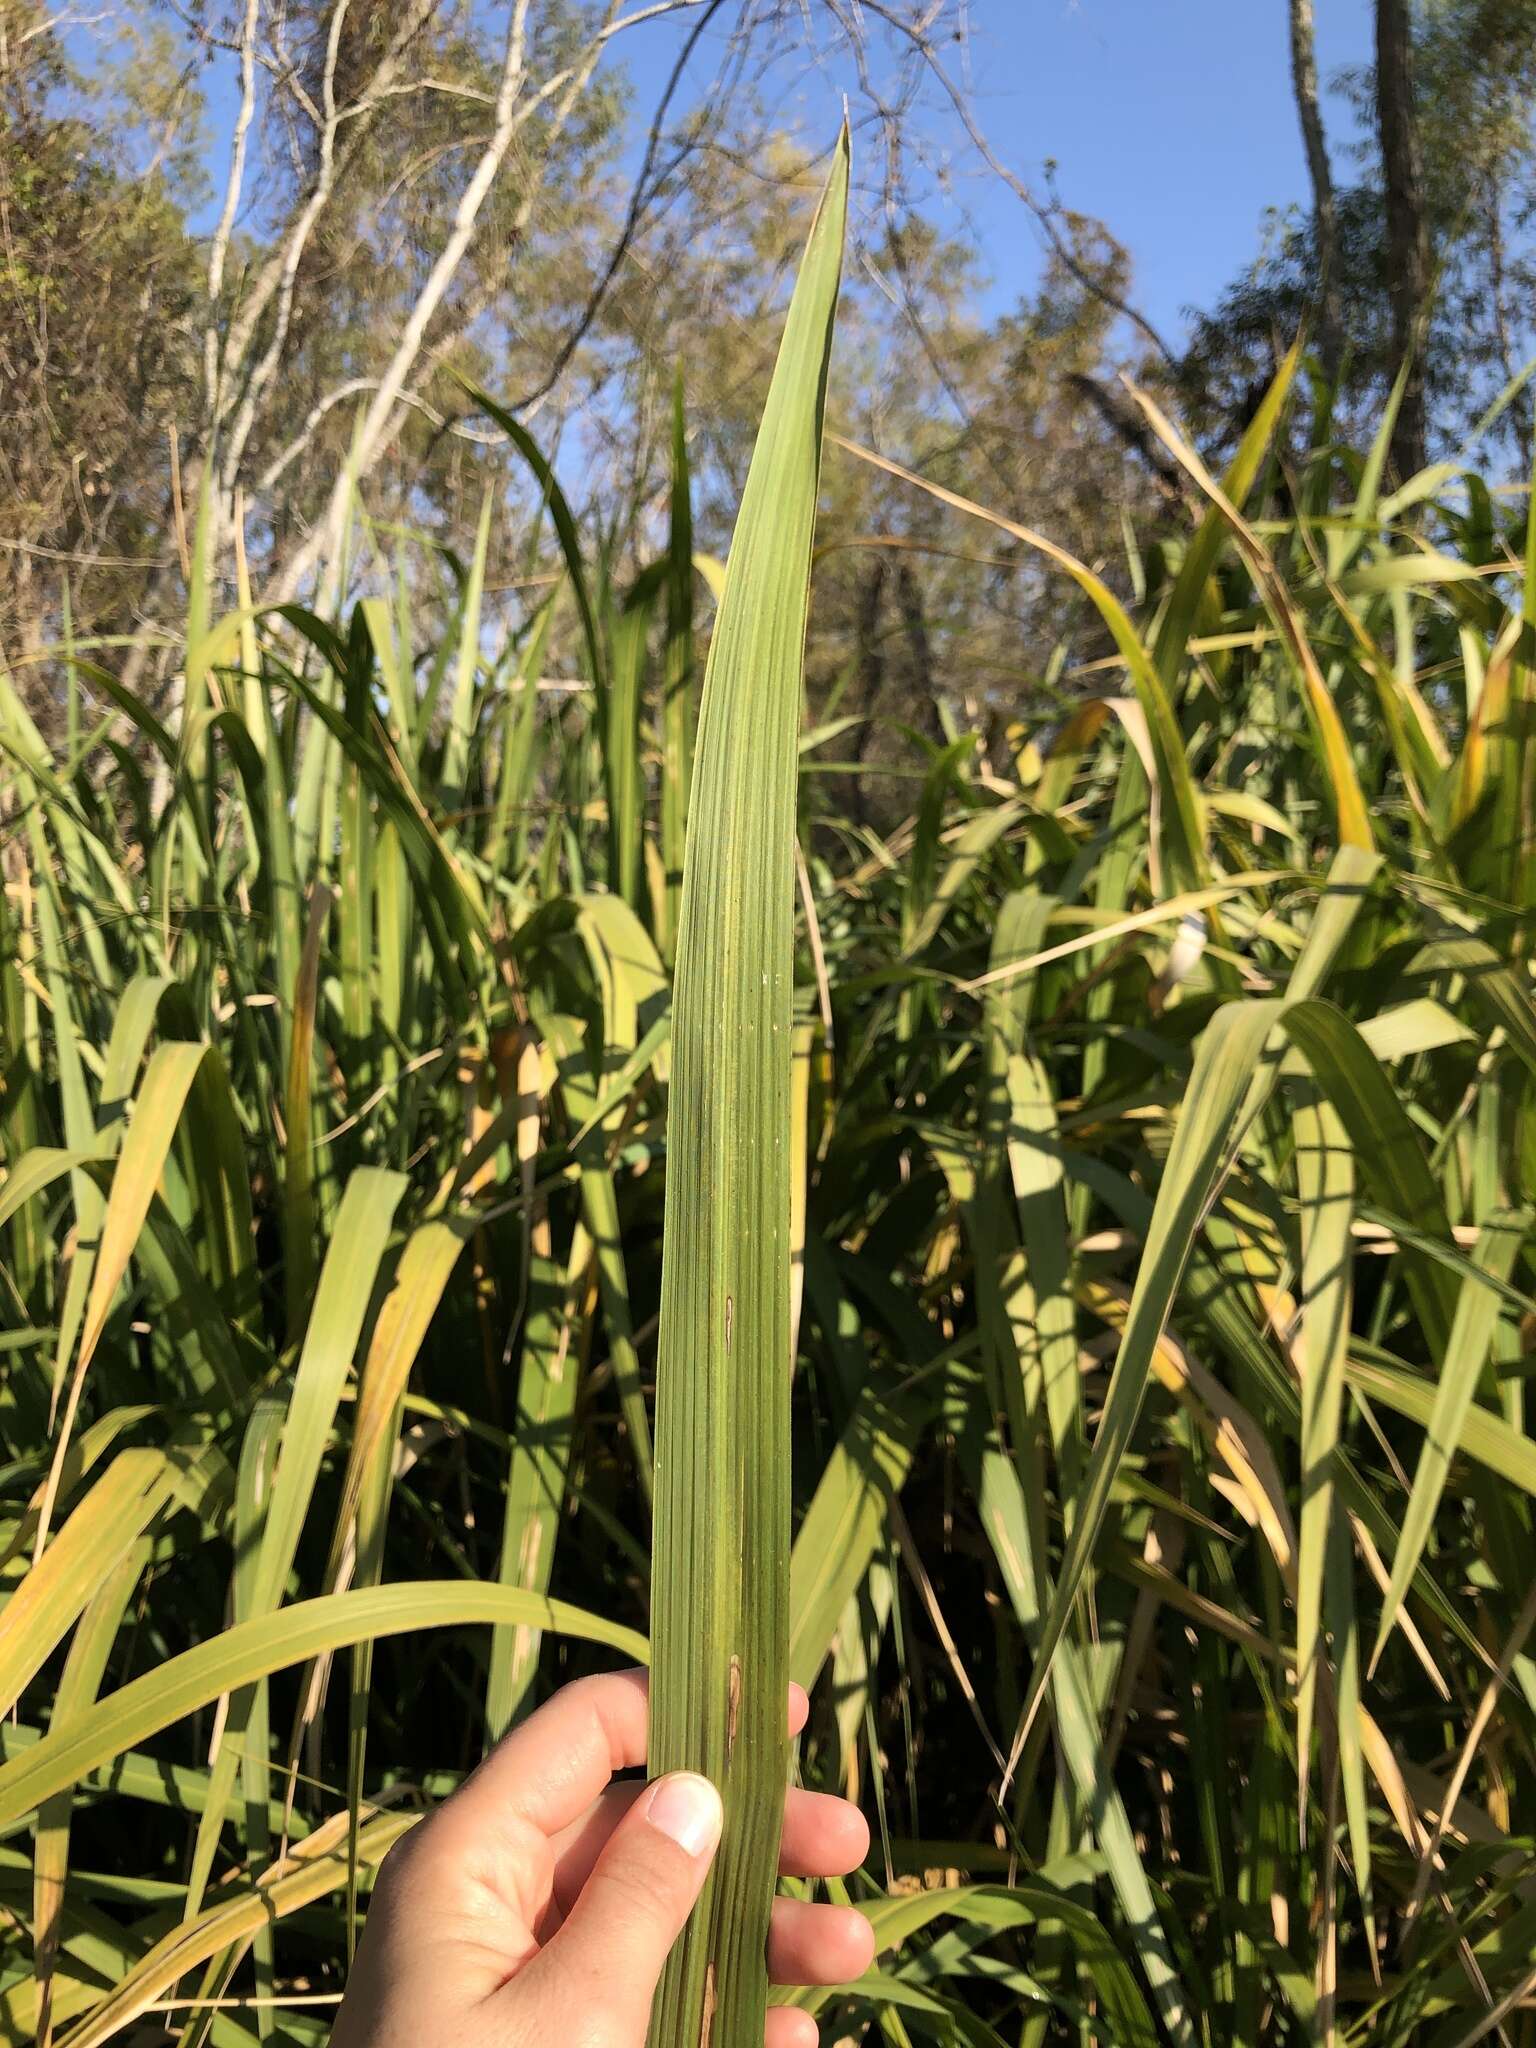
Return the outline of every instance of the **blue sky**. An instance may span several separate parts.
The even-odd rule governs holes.
[[[1210,304],[1260,247],[1267,208],[1308,202],[1305,164],[1290,87],[1287,0],[964,0],[970,33],[964,52],[948,46],[954,65],[964,65],[978,119],[997,154],[1035,189],[1043,190],[1045,161],[1054,158],[1062,201],[1101,218],[1133,254],[1136,302],[1175,345],[1185,330],[1185,308]],[[990,314],[1012,306],[1040,275],[1040,235],[1018,200],[979,164],[956,120],[930,104],[914,117],[912,141],[938,172],[926,195],[942,226],[975,236],[988,282],[979,310]],[[1372,0],[1316,0],[1318,56],[1335,174],[1350,177],[1357,134],[1352,107],[1331,83],[1341,69],[1370,61]],[[845,92],[856,93],[852,64],[828,36],[828,58],[811,66],[799,55],[770,75],[769,89],[786,125],[815,148],[832,141]],[[612,45],[635,84],[635,116],[643,128],[691,23],[686,15],[639,26]],[[231,59],[208,74],[211,184],[221,191],[235,101]],[[690,85],[705,88],[721,43],[702,44]],[[475,0],[489,24],[505,0]],[[195,224],[209,226],[218,209],[213,200]]]
[[[969,73],[977,116],[998,155],[1038,190],[1046,158],[1054,158],[1063,202],[1100,217],[1134,254],[1138,303],[1172,340],[1182,333],[1186,306],[1209,303],[1259,248],[1266,207],[1308,202],[1305,163],[1291,95],[1287,0],[969,0]],[[1017,200],[976,164],[956,123],[926,114],[919,141],[950,167],[950,196],[937,198],[938,212],[957,230],[969,218],[990,277],[987,311],[1011,305],[1040,272],[1040,237]],[[1370,0],[1316,0],[1318,58],[1335,173],[1352,176],[1353,109],[1328,83],[1341,68],[1369,62],[1372,37]],[[834,63],[784,80],[783,115],[810,140],[831,139],[843,91],[855,87],[849,65]],[[637,29],[624,41],[642,105],[655,96],[674,60],[681,33],[671,21]]]

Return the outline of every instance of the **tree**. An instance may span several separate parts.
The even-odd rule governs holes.
[[[238,522],[258,597],[294,596],[331,562],[356,479],[371,522],[348,559],[353,576],[376,574],[371,536],[408,526],[465,558],[486,488],[503,493],[486,579],[486,629],[527,623],[526,578],[542,593],[558,563],[529,556],[536,501],[466,389],[489,387],[528,420],[620,579],[655,555],[670,476],[670,381],[684,359],[701,546],[724,547],[772,361],[788,271],[821,175],[803,145],[781,134],[776,92],[759,77],[811,20],[831,40],[846,33],[840,7],[754,0],[506,0],[474,10],[434,0],[370,10],[336,0],[226,0],[226,11],[180,12],[180,0],[120,0],[159,41],[157,102],[106,131],[112,65],[72,73],[44,17],[32,11],[29,49],[56,74],[34,94],[35,120],[64,158],[77,151],[108,193],[161,137],[162,235],[181,298],[156,329],[159,381],[137,386],[105,359],[90,380],[135,399],[122,469],[132,476],[137,564],[118,502],[95,543],[124,557],[118,580],[73,591],[82,630],[131,638],[121,679],[151,689],[168,636],[139,628],[182,615],[187,532],[205,501],[215,575],[229,578]],[[903,186],[899,114],[931,74],[946,105],[965,104],[937,63],[935,0],[882,0],[856,49],[885,154],[884,180],[849,275],[833,412],[845,427],[944,482],[1049,530],[1114,576],[1148,457],[1161,491],[1171,483],[1115,376],[1159,367],[1167,344],[1132,315],[1128,257],[1096,223],[1010,179],[1047,241],[1043,287],[1002,320],[978,321],[975,252],[938,234]],[[942,743],[957,716],[1008,718],[1070,643],[1098,652],[1064,580],[1007,546],[981,552],[941,509],[843,457],[830,458],[810,659],[813,698],[860,714],[855,749],[878,765],[901,722]],[[678,63],[650,106],[636,108],[621,63],[623,36],[671,15]],[[64,505],[73,444],[18,414],[13,429]],[[198,141],[199,82],[218,73],[233,114],[216,158]],[[964,632],[979,695],[965,707],[943,701],[946,645]],[[61,627],[58,580],[35,586],[31,643],[40,647]],[[584,653],[562,616],[545,650],[551,673],[583,673]],[[78,541],[64,523],[39,531],[21,500],[5,514],[29,538],[66,555]],[[868,36],[890,33],[900,91],[883,94]],[[620,149],[644,135],[639,173],[620,172]],[[218,172],[211,197],[194,187],[207,162]]]
[[[1319,99],[1312,0],[1290,0],[1290,38],[1293,86],[1313,196],[1313,227],[1319,284],[1319,347],[1324,365],[1330,377],[1338,371],[1340,344],[1337,267],[1337,217],[1335,195]]]
[[[103,116],[114,105],[122,119],[96,128],[83,110],[83,83],[34,0],[0,0],[0,216],[6,256],[0,267],[0,642],[33,659],[57,622],[62,585],[69,578],[78,617],[114,616],[175,546],[166,511],[170,421],[185,416],[193,397],[187,331],[199,297],[196,257],[185,227],[185,209],[195,194],[195,173],[165,130],[188,120],[188,99],[162,45],[140,40],[133,69],[99,82]],[[162,131],[156,145],[139,154],[123,139],[155,121]]]
[[[1196,317],[1178,377],[1183,403],[1212,446],[1227,444],[1286,346],[1309,324],[1320,356],[1329,368],[1325,298],[1338,307],[1335,419],[1346,435],[1370,432],[1407,357],[1409,376],[1393,459],[1398,471],[1419,461],[1430,442],[1456,443],[1486,415],[1505,455],[1523,470],[1529,461],[1534,424],[1528,388],[1519,383],[1536,340],[1536,0],[1401,0],[1398,13],[1381,21],[1386,62],[1336,80],[1353,98],[1361,134],[1355,181],[1333,184],[1331,220],[1314,174],[1312,208],[1271,214],[1258,258],[1214,304]],[[1312,118],[1304,58],[1297,92],[1304,133]],[[1286,0],[1296,29],[1298,0]]]
[[[786,54],[801,34],[854,35],[879,105],[868,35],[830,0],[813,9],[781,0],[503,0],[482,8],[437,0],[366,9],[344,0],[115,0],[94,36],[101,60],[77,74],[37,0],[0,0],[32,78],[26,146],[7,150],[8,175],[28,157],[87,166],[104,221],[132,171],[154,159],[140,205],[117,224],[148,220],[125,259],[180,297],[112,301],[114,348],[153,338],[148,360],[125,369],[102,354],[70,382],[117,398],[139,437],[113,467],[131,477],[137,536],[98,518],[90,530],[98,555],[120,554],[122,574],[77,608],[93,630],[121,634],[180,609],[184,569],[179,538],[205,495],[215,558],[224,564],[239,517],[258,591],[293,596],[332,558],[353,479],[366,476],[374,509],[463,538],[465,465],[485,431],[467,418],[459,376],[477,377],[516,399],[548,440],[614,376],[614,358],[637,344],[608,315],[630,303],[637,259],[676,216],[685,248],[708,233],[714,199],[701,172],[734,118],[737,143],[755,154],[774,124],[752,101],[753,65]],[[82,452],[114,444],[91,428],[51,430],[43,404],[7,413],[16,480],[8,522],[27,546],[72,556],[83,535],[38,511],[67,505]],[[672,17],[678,65],[639,125],[650,139],[632,191],[616,174],[618,151],[635,126],[622,53],[630,37]],[[201,142],[202,82],[218,76],[234,109],[210,204],[176,180],[211,157]],[[29,209],[43,273],[69,261],[63,208],[44,198]],[[152,41],[160,102],[118,110],[115,77]],[[39,644],[59,628],[57,582],[32,580],[26,638]],[[890,30],[934,25],[951,0],[890,0]],[[156,636],[139,634],[123,670],[130,684],[156,659]],[[37,387],[61,382],[57,346],[34,363]],[[131,30],[132,48],[115,67],[106,53]],[[24,340],[28,309],[12,303],[10,323]]]
[[[1536,346],[1536,253],[1532,240],[1536,204],[1536,0],[1428,0],[1417,22],[1415,63],[1419,84],[1418,113],[1438,274],[1434,321],[1462,335],[1462,350],[1504,386],[1512,385]],[[1535,425],[1528,386],[1517,394],[1505,416],[1517,462],[1528,463]]]
[[[1404,386],[1393,435],[1393,458],[1400,478],[1415,474],[1426,464],[1426,419],[1424,339],[1429,314],[1430,258],[1423,165],[1415,103],[1412,23],[1409,0],[1375,0],[1376,108],[1384,184],[1386,244],[1394,358]]]

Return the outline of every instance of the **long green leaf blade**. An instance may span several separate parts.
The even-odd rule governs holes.
[[[669,1961],[655,2004],[652,2037],[658,2048],[760,2048],[767,1995],[765,1947],[784,1791],[789,1529],[789,1172],[793,862],[798,728],[811,544],[817,503],[823,407],[847,206],[848,142],[844,132],[807,247],[741,505],[704,685],[680,913],[659,1347],[653,1624],[656,1654],[651,1768],[701,1770],[723,1791],[726,1833],[701,1904]]]

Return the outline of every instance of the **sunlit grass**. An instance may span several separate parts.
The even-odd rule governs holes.
[[[780,1790],[781,1659],[815,1699],[795,1767],[867,1805],[877,1846],[849,1893],[878,1927],[880,1973],[849,1993],[801,1993],[836,2038],[1228,2043],[1529,2041],[1536,1954],[1530,1354],[1536,1026],[1527,961],[1536,885],[1533,570],[1486,497],[1434,474],[1385,498],[1376,454],[1326,447],[1276,483],[1300,362],[1292,358],[1220,486],[1153,413],[1210,510],[1123,575],[952,497],[1076,579],[1104,633],[1074,717],[1021,708],[1003,743],[912,744],[913,812],[881,833],[832,813],[823,775],[791,777],[821,397],[841,219],[836,188],[812,243],[725,582],[695,566],[681,429],[667,551],[616,583],[517,422],[485,502],[547,507],[561,580],[504,643],[483,628],[483,544],[438,628],[430,563],[392,560],[358,505],[348,546],[356,589],[334,617],[222,609],[236,566],[195,556],[180,710],[167,725],[117,686],[103,649],[55,661],[80,747],[51,752],[25,709],[35,675],[0,681],[5,888],[0,936],[3,1531],[0,2040],[104,2041],[168,1998],[240,2000],[186,2019],[187,2042],[323,2041],[325,2017],[292,2000],[338,1988],[373,1868],[410,1816],[562,1676],[658,1639],[660,1754],[727,1777],[736,1737],[755,1745],[712,1909],[665,1995],[659,2037],[692,2041],[721,1928],[767,1910],[761,1871]],[[539,692],[551,640],[577,649],[589,690]],[[762,1979],[746,1971],[728,2026],[744,2039]]]

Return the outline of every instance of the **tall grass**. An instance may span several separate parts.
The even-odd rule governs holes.
[[[849,1991],[796,1993],[836,2038],[1194,2044],[1531,2042],[1536,1991],[1534,1443],[1524,1393],[1532,1331],[1533,832],[1536,560],[1520,509],[1446,469],[1383,491],[1384,446],[1285,458],[1294,359],[1219,484],[1153,412],[1208,509],[1103,579],[1013,523],[950,499],[1074,576],[1105,630],[1067,705],[1024,703],[1003,747],[914,745],[912,814],[882,833],[836,812],[838,722],[801,734],[795,978],[772,1114],[786,1169],[788,1301],[765,1308],[769,1366],[786,1306],[794,1361],[787,1443],[747,1484],[791,1490],[788,1670],[814,1693],[795,1769],[866,1803],[877,1848],[847,1892],[877,1927],[878,1970]],[[622,588],[595,563],[538,448],[492,405],[510,440],[487,516],[548,520],[560,572],[549,599],[503,642],[484,629],[483,551],[452,575],[446,630],[358,504],[335,612],[252,610],[241,565],[195,553],[178,712],[168,726],[116,682],[109,648],[62,652],[67,741],[45,747],[21,675],[0,683],[3,791],[0,1606],[0,2040],[93,2043],[163,2025],[185,2044],[322,2041],[373,1874],[393,1839],[553,1683],[600,1660],[647,1655],[653,1492],[673,1546],[679,1473],[651,1454],[659,1309],[664,1402],[690,1394],[674,1297],[681,1217],[709,1230],[710,1260],[755,1259],[749,1217],[699,1179],[697,1104],[733,1049],[710,1044],[708,933],[741,685],[701,740],[688,884],[677,898],[699,666],[719,573],[695,574],[681,430],[668,552]],[[814,491],[804,389],[794,428],[773,413],[761,458]],[[541,691],[550,646],[578,649],[582,688]],[[730,644],[728,581],[714,660],[767,682]],[[660,1708],[679,1754],[692,1705]]]
[[[722,1790],[726,1829],[702,1899],[662,1978],[653,2013],[653,2041],[758,2045],[768,2000],[766,1950],[784,1805],[791,1509],[791,1137],[797,740],[827,377],[843,253],[849,162],[846,126],[807,245],[736,526],[700,701],[697,760],[677,926],[664,1243],[657,1350],[658,1484],[652,1581],[654,1650],[649,1763],[702,1769]]]

